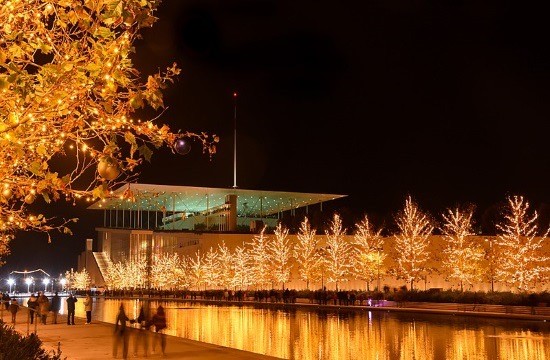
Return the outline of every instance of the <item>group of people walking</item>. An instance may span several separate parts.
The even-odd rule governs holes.
[[[119,310],[116,318],[113,345],[113,357],[117,358],[118,348],[122,346],[122,353],[123,359],[127,359],[129,347],[130,331],[128,328],[128,323],[132,324],[136,324],[137,328],[132,330],[134,334],[134,356],[138,355],[139,346],[143,348],[144,356],[148,356],[148,347],[150,330],[154,327],[152,346],[152,353],[155,353],[156,347],[160,342],[161,353],[164,357],[166,346],[166,336],[163,330],[167,328],[166,315],[163,306],[159,305],[155,314],[149,319],[143,306],[140,309],[139,316],[135,319],[130,319],[126,314],[123,304],[120,304]]]
[[[38,292],[36,296],[33,292],[27,302],[29,310],[30,323],[33,324],[35,319],[45,325],[47,321],[47,317],[50,311],[52,311],[53,323],[57,323],[57,319],[61,306],[61,298],[56,291],[54,295],[50,300],[43,292]]]

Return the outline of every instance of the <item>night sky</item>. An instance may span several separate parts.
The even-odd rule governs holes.
[[[392,215],[402,208],[405,197],[410,193],[423,209],[437,215],[447,207],[469,203],[477,204],[476,217],[480,230],[491,232],[489,224],[508,195],[523,194],[549,223],[549,148],[550,50],[547,10],[509,1],[480,4],[476,1],[357,1],[344,3],[329,1],[250,0],[198,1],[165,0],[157,14],[160,20],[136,43],[135,65],[146,75],[177,62],[183,73],[165,93],[166,110],[161,119],[175,130],[203,131],[221,136],[218,153],[210,160],[195,143],[190,155],[178,156],[165,149],[154,153],[152,164],[143,165],[140,182],[230,188],[233,184],[233,91],[237,91],[238,164],[237,181],[239,188],[344,194],[349,197],[326,204],[327,212],[337,210],[358,218],[367,213],[391,230]],[[81,217],[73,237],[57,236],[50,245],[43,235],[21,234],[12,244],[12,252],[1,272],[41,267],[56,274],[76,265],[76,257],[84,248],[84,238],[95,237],[94,227],[102,223],[102,214],[85,210],[86,203],[75,207],[58,204],[47,210],[49,214]]]

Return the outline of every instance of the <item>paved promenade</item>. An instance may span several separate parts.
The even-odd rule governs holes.
[[[61,315],[58,318],[58,324],[51,324],[51,313],[47,325],[37,324],[36,329],[37,334],[43,343],[43,347],[47,350],[57,349],[59,343],[62,353],[62,358],[69,360],[85,360],[112,359],[114,324],[98,322],[86,325],[85,319],[75,318],[76,325],[70,327],[66,323],[66,317]],[[165,359],[236,360],[241,359],[245,360],[262,359],[268,360],[277,358],[268,356],[195,341],[171,336],[167,336],[166,356],[162,357],[157,344],[157,352],[145,358],[142,347],[139,348],[138,357],[133,357],[133,336],[130,336],[128,359],[150,359],[161,358]],[[27,316],[26,311],[22,309],[18,314],[18,322],[15,329],[26,336],[27,331],[34,332],[34,323],[29,330],[26,323]],[[4,322],[9,323],[12,316],[3,310]],[[122,350],[119,346],[117,359],[122,359]],[[151,350],[151,343],[149,343],[149,353]]]

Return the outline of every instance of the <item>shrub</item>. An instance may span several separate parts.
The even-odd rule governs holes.
[[[57,360],[61,359],[61,352],[60,350],[48,352],[41,348],[42,342],[35,334],[31,334],[28,336],[24,336],[17,332],[10,326],[0,321],[0,354],[3,359],[34,360]]]

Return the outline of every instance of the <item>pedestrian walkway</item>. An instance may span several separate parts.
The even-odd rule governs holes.
[[[96,322],[86,325],[84,318],[76,319],[76,325],[70,327],[66,323],[66,316],[59,315],[58,324],[52,324],[48,321],[48,325],[36,324],[36,333],[43,343],[43,347],[48,351],[57,349],[59,345],[62,352],[62,358],[69,360],[85,360],[112,359],[114,324]],[[268,360],[277,358],[240,350],[195,341],[171,336],[167,336],[166,356],[162,357],[164,359],[214,360],[234,360],[241,359],[245,360],[262,359]],[[28,328],[26,323],[27,317],[26,311],[20,311],[15,329],[24,335],[27,335]],[[133,357],[133,340],[131,337],[128,358],[141,359],[150,359],[161,358],[160,353],[150,354],[145,358],[141,346],[137,357]],[[11,315],[3,311],[3,322],[10,323]],[[118,358],[121,359],[121,348],[118,352]],[[34,332],[34,323],[29,331]]]

